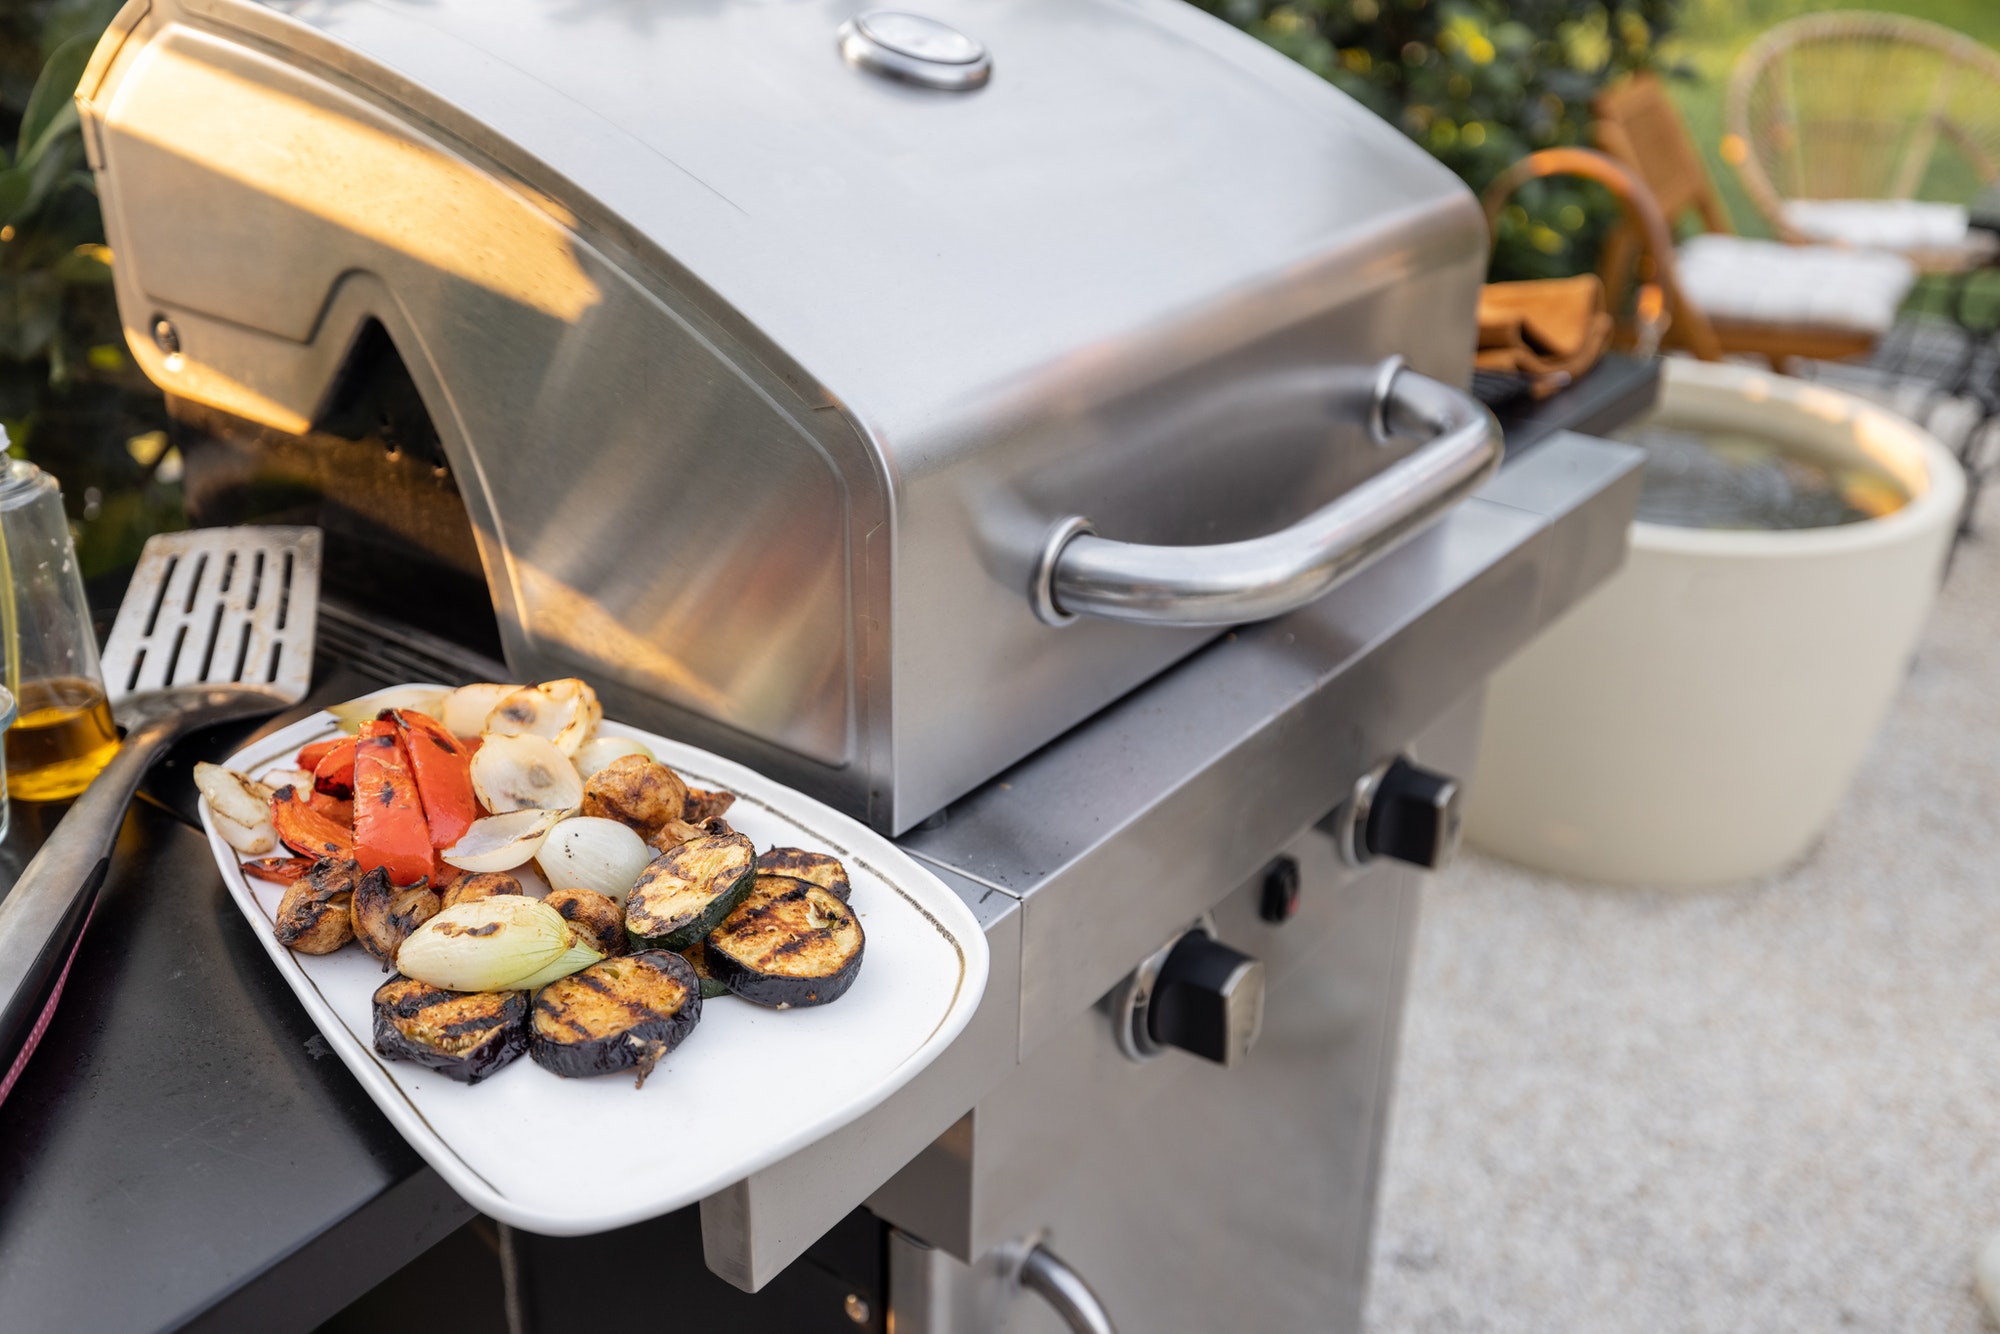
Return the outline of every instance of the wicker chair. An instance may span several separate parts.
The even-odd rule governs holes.
[[[1992,261],[1997,240],[1991,233],[1967,230],[1965,204],[2000,175],[2000,55],[1967,37],[1933,23],[1891,14],[1836,12],[1798,18],[1768,30],[1738,61],[1727,92],[1724,157],[1735,165],[1751,198],[1785,240],[1857,245],[1902,252],[1926,272],[1960,272]]]
[[[1670,228],[1692,212],[1703,230],[1680,243],[1674,261],[1684,300],[1702,310],[1724,352],[1762,355],[1780,368],[1792,358],[1840,359],[1866,354],[1894,324],[1897,308],[1918,279],[1914,263],[1893,252],[1822,245],[1796,245],[1738,236],[1671,98],[1656,77],[1639,74],[1607,88],[1594,100],[1594,134],[1601,149],[1644,184]],[[1605,255],[1605,280],[1613,298],[1634,257],[1636,239],[1628,227],[1614,233]]]

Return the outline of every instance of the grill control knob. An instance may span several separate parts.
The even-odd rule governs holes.
[[[1224,1066],[1235,1065],[1249,1053],[1261,1030],[1264,993],[1264,969],[1262,963],[1221,943],[1204,930],[1192,930],[1174,945],[1160,968],[1143,1020],[1153,1044],[1178,1047]]]
[[[1439,869],[1452,859],[1459,841],[1461,822],[1458,781],[1397,757],[1372,771],[1357,783],[1353,797],[1335,814],[1333,826],[1343,859],[1359,867],[1380,858],[1390,858],[1430,869]]]

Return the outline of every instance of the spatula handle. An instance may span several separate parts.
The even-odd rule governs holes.
[[[182,729],[183,715],[174,715],[141,725],[128,735],[120,751],[73,804],[0,903],[0,1060],[6,1072],[0,1079],[0,1102],[8,1095],[47,1025],[109,866],[109,858],[126,811],[143,777]]]

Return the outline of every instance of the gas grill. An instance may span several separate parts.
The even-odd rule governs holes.
[[[1618,565],[1636,493],[1635,451],[1560,432],[1503,468],[1493,419],[1463,391],[1487,241],[1473,200],[1445,170],[1322,81],[1177,0],[938,0],[914,15],[792,0],[644,6],[595,0],[134,0],[104,40],[78,92],[130,344],[175,411],[197,522],[315,521],[329,531],[330,655],[467,678],[581,674],[613,715],[742,759],[897,836],[975,910],[991,944],[992,977],[973,1023],[939,1061],[860,1122],[718,1194],[687,1214],[584,1242],[502,1233],[513,1328],[554,1332],[663,1307],[705,1268],[752,1297],[734,1327],[971,1331],[1356,1329],[1419,868],[1450,856],[1487,674]],[[591,1246],[657,1273],[582,1301],[560,1277]],[[805,1306],[796,1276],[833,1246],[849,1300]]]

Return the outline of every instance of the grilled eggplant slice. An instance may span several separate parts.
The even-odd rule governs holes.
[[[447,885],[442,894],[440,908],[447,908],[463,902],[468,902],[497,895],[524,895],[522,883],[514,875],[504,872],[468,873],[461,873]]]
[[[844,865],[831,855],[789,847],[770,848],[758,858],[756,865],[760,875],[786,876],[818,885],[845,903],[851,900],[851,886]]]
[[[358,865],[352,858],[327,857],[315,862],[306,875],[289,886],[282,897],[274,925],[274,933],[279,942],[298,952],[316,955],[332,954],[353,938],[351,903],[360,873]]]
[[[748,837],[736,833],[705,836],[687,841],[655,859],[642,873],[626,900],[626,928],[641,948],[684,949],[701,942],[749,893],[755,873],[755,851]]]
[[[387,1058],[415,1062],[468,1085],[478,1083],[528,1050],[528,994],[520,991],[467,993],[450,991],[400,976],[382,985],[373,995],[373,1038],[376,1051]]]
[[[361,875],[355,884],[351,904],[353,934],[369,954],[383,962],[386,968],[393,968],[398,951],[407,935],[442,910],[441,896],[424,881],[405,887],[392,883],[387,866],[379,866]]]
[[[710,819],[724,816],[737,799],[735,794],[722,791],[713,791],[690,787],[686,791],[682,819],[698,824]]]
[[[626,942],[624,909],[614,900],[603,894],[580,888],[553,890],[542,900],[565,919],[584,940],[607,958],[624,953]]]
[[[749,895],[708,937],[705,950],[709,968],[734,994],[755,1003],[780,1008],[821,1005],[839,998],[852,985],[861,965],[866,938],[850,906],[820,886],[789,877],[759,874]]]
[[[682,819],[688,790],[679,776],[666,766],[640,755],[624,756],[599,770],[585,783],[581,815],[614,819],[629,825],[644,837],[670,821]]]
[[[680,952],[688,961],[699,979],[701,996],[705,1001],[730,994],[728,987],[715,977],[707,961],[705,944],[698,944]]]
[[[686,959],[669,951],[652,950],[605,960],[547,985],[535,996],[529,1028],[529,1051],[534,1062],[563,1077],[587,1077],[636,1068],[640,1086],[659,1060],[676,1048],[699,1021],[702,1002],[699,981]]]

